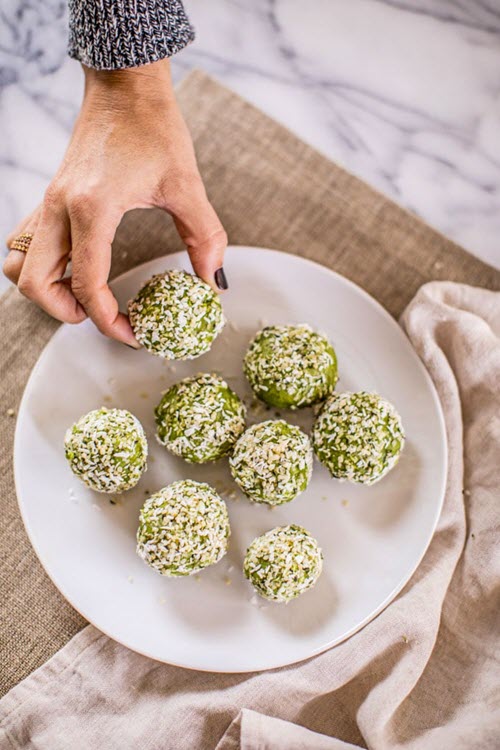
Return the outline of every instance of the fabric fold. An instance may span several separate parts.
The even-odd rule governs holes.
[[[325,736],[283,720],[258,713],[249,709],[243,709],[239,715],[235,718],[221,740],[217,745],[216,750],[357,750],[358,746],[333,738]]]

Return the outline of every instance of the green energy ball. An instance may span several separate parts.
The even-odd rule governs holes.
[[[295,525],[275,528],[254,540],[247,550],[243,568],[245,576],[252,584],[258,594],[269,600],[279,602],[288,602],[314,586],[321,574],[323,561],[322,552],[316,540],[302,527]]]
[[[84,415],[65,433],[65,454],[72,470],[87,486],[99,492],[108,493],[120,493],[136,485],[146,468],[148,449],[145,433],[139,421],[129,411],[118,409],[108,409],[104,407]]]
[[[235,392],[231,390],[223,379],[214,374],[200,374],[196,376],[184,379],[167,390],[155,410],[158,441],[173,453],[192,463],[203,463],[217,460],[228,453],[245,428],[246,408]]]
[[[218,562],[226,552],[230,529],[226,505],[217,493],[207,484],[189,480],[174,482],[148,498],[140,511],[139,526],[137,534],[137,553],[145,562],[160,574],[170,577],[187,576],[198,572],[205,568]]]
[[[289,502],[306,489],[312,473],[313,452],[309,438],[297,427],[282,420],[270,420],[254,425],[246,430],[236,443],[229,461],[232,476],[245,494],[253,501],[273,505],[277,505]]]
[[[335,478],[369,485],[378,481],[395,465],[404,446],[405,438],[400,417],[393,406],[387,401],[375,393],[359,392],[353,393],[334,394],[324,405],[313,426],[312,439],[316,455]]]
[[[251,342],[244,359],[244,372],[255,394],[269,405],[279,408],[296,408],[312,405],[325,399],[333,390],[337,381],[337,363],[335,351],[326,338],[315,332],[307,325],[290,326],[269,326],[257,333]]]
[[[137,340],[151,352],[164,358],[177,360],[192,359],[208,351],[213,342],[224,326],[224,317],[220,300],[216,293],[201,279],[186,272],[178,270],[171,270],[165,273],[156,275],[146,282],[128,306],[129,318]]]

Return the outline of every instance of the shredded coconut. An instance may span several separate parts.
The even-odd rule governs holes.
[[[405,438],[401,420],[393,405],[377,394],[363,392],[334,394],[327,402],[314,423],[312,435],[314,449],[318,458],[336,478],[369,485],[379,481],[396,463],[404,446]]]
[[[217,460],[228,453],[245,428],[246,408],[235,392],[231,390],[225,381],[217,375],[203,373],[193,377],[187,378],[172,386],[163,396],[155,411],[157,427],[157,436],[160,443],[173,453],[192,463],[203,463]]]
[[[226,552],[230,529],[226,504],[208,484],[187,480],[175,482],[156,493],[147,499],[140,513],[140,522],[137,534],[137,552],[144,561],[159,573],[166,576],[182,576],[194,574],[206,567],[219,561]]]
[[[297,408],[314,404],[325,399],[334,389],[337,379],[337,363],[334,349],[325,337],[315,332],[307,324],[296,326],[272,326],[264,328],[255,335],[250,344],[244,359],[244,372],[256,395],[268,404],[278,408]]]
[[[144,284],[134,299],[129,302],[128,307],[130,321],[137,340],[153,353],[166,359],[192,359],[209,350],[214,340],[223,328],[225,322],[221,304],[219,298],[209,285],[197,277],[180,270],[171,270],[165,273],[156,275]]]
[[[243,568],[246,578],[251,582],[258,594],[268,600],[279,602],[287,602],[303,593],[315,585],[322,571],[322,552],[316,540],[302,527],[295,525],[275,528],[254,540],[247,550]]]
[[[246,430],[236,443],[229,461],[232,476],[245,494],[254,501],[276,505],[290,501],[306,489],[312,474],[313,451],[308,436],[297,427],[282,420],[269,420],[252,426]]]
[[[108,493],[117,493],[122,492],[136,485],[146,468],[148,449],[145,433],[138,419],[127,410],[101,408],[82,416],[67,432],[65,438],[65,454],[72,470],[86,485],[99,492]]]

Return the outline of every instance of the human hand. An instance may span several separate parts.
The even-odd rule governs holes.
[[[126,315],[119,312],[118,304],[107,283],[111,262],[111,244],[123,213],[134,208],[160,207],[172,215],[177,229],[187,248],[195,272],[213,287],[227,288],[221,265],[228,237],[206,195],[197,165],[191,138],[176,103],[171,82],[168,59],[138,68],[116,71],[97,71],[85,68],[85,91],[83,103],[66,153],[59,170],[47,190],[42,205],[25,219],[7,239],[8,247],[18,234],[28,232],[34,234],[27,254],[11,249],[4,263],[4,272],[23,294],[60,321],[77,324],[89,316],[103,334],[134,347],[139,347]],[[63,279],[70,256],[72,263],[71,279]]]

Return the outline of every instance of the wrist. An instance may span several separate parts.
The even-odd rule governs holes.
[[[127,108],[136,106],[165,104],[174,99],[174,95],[170,72],[170,64],[168,58],[160,61],[134,68],[110,71],[96,70],[82,65],[85,79],[84,102],[96,102],[110,108],[125,106]]]

